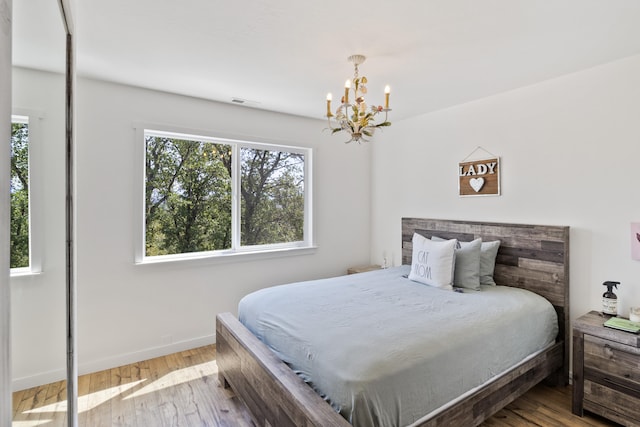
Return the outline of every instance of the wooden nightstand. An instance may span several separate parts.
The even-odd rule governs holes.
[[[609,328],[602,325],[610,317],[592,311],[574,321],[573,328],[573,389],[572,412],[582,417],[584,408],[626,426],[640,426],[640,335]]]
[[[360,273],[370,271],[377,270],[383,268],[379,265],[366,265],[368,266],[364,266],[352,267],[348,268],[347,273],[350,274]]]

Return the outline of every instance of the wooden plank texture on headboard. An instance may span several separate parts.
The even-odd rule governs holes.
[[[557,338],[564,339],[567,346],[570,341],[569,314],[569,227],[541,225],[497,223],[466,221],[414,218],[402,218],[402,263],[410,266],[412,253],[412,239],[414,232],[429,238],[435,235],[447,239],[455,238],[461,241],[470,241],[480,237],[484,241],[501,240],[496,262],[494,277],[497,284],[527,289],[544,297],[550,301],[558,314],[560,332]],[[568,346],[564,356],[568,379]]]

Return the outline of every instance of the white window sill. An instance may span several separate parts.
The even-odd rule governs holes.
[[[191,263],[199,265],[249,261],[276,258],[305,255],[316,253],[317,246],[306,246],[304,247],[292,247],[256,250],[229,251],[211,252],[204,252],[191,254],[169,255],[162,256],[146,257],[141,261],[134,263],[137,265],[148,265],[178,263]]]
[[[42,272],[38,270],[33,270],[28,267],[24,267],[26,268],[16,268],[10,269],[10,278],[18,277],[22,277],[35,276],[41,274]]]

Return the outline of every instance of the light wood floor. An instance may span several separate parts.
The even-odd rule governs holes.
[[[205,426],[254,427],[247,411],[230,390],[223,389],[218,385],[215,346],[207,346],[83,376],[78,379],[78,398],[79,425],[92,427],[109,426],[161,427],[166,426],[179,427]],[[576,417],[571,414],[571,388],[551,388],[539,385],[485,422],[483,427],[528,426],[614,426],[616,425],[596,416]],[[54,383],[16,392],[13,396],[14,421],[12,427],[66,426],[66,396],[65,381]]]

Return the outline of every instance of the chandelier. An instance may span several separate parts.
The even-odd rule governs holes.
[[[333,134],[341,131],[345,131],[350,135],[350,139],[344,143],[367,141],[365,137],[371,137],[376,129],[382,127],[390,126],[392,124],[387,119],[388,112],[392,110],[389,107],[389,99],[390,89],[388,85],[385,88],[385,105],[373,105],[368,107],[364,100],[364,96],[367,92],[367,77],[358,75],[358,66],[364,62],[366,58],[364,55],[352,55],[348,57],[348,61],[354,64],[354,78],[346,81],[344,92],[341,102],[334,115],[331,110],[331,106],[332,96],[330,92],[327,96],[327,112],[326,114],[329,126]],[[380,122],[376,123],[376,116],[384,111],[384,120]],[[353,90],[353,103],[350,103],[350,90]]]

